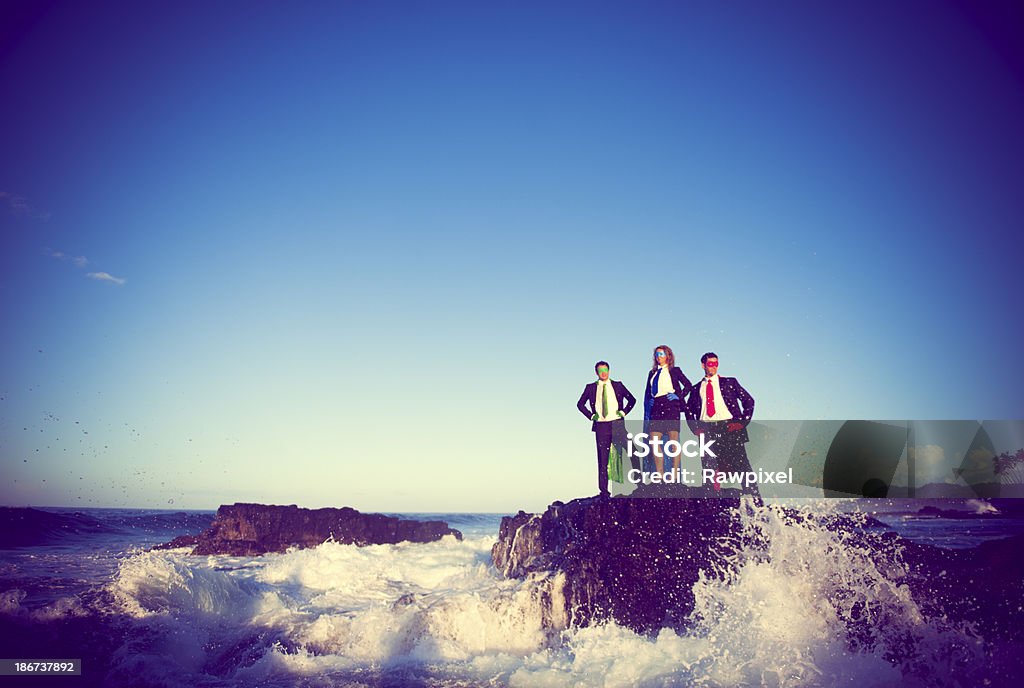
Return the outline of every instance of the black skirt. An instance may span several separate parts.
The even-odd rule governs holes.
[[[670,432],[674,432],[678,433],[680,430],[680,416],[682,409],[682,403],[678,400],[672,401],[665,396],[655,397],[651,413],[651,418],[650,431],[664,434]]]

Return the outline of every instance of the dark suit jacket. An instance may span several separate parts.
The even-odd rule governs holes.
[[[680,368],[674,366],[669,369],[674,391],[679,398],[679,410],[683,410],[687,396],[692,389],[692,385]],[[652,381],[656,370],[651,370],[648,374],[644,398],[645,406],[645,414],[649,414],[649,410],[653,400]]]
[[[754,408],[754,399],[738,382],[736,378],[719,376],[721,395],[727,408],[733,417],[730,422],[741,423],[744,427],[741,436],[743,442],[747,442],[749,438],[747,434],[746,427],[752,419]],[[686,415],[689,427],[695,434],[706,425],[700,421],[702,400],[701,395],[701,388],[704,384],[703,377],[692,389],[686,404]]]
[[[598,383],[595,381],[585,386],[584,390],[578,401],[577,406],[581,413],[589,419],[598,412],[594,405]],[[621,382],[611,380],[612,386],[614,392],[620,409],[624,414],[628,414],[636,402],[635,398]],[[592,422],[592,431],[596,431],[597,422]]]

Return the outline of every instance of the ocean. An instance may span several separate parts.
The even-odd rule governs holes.
[[[514,686],[959,685],[970,675],[998,684],[1007,675],[986,676],[984,663],[1021,648],[1009,642],[988,641],[985,629],[954,624],[925,614],[885,563],[899,551],[833,547],[836,534],[812,522],[795,522],[771,507],[745,511],[742,517],[772,541],[768,551],[734,553],[735,569],[725,579],[703,578],[694,585],[695,612],[691,626],[644,636],[613,623],[555,633],[543,626],[538,587],[533,579],[505,580],[492,566],[491,553],[503,514],[391,514],[426,520],[444,520],[465,535],[425,544],[358,546],[327,542],[315,548],[257,557],[190,556],[187,549],[147,551],[152,546],[208,527],[214,512],[110,509],[40,509],[56,518],[9,534],[0,553],[0,628],[7,637],[0,658],[82,658],[82,677],[13,678],[31,686],[438,686]],[[819,510],[866,511],[910,541],[963,550],[1024,532],[1024,518],[984,502],[824,500],[790,506]],[[851,600],[849,609],[872,610],[871,644],[850,642],[850,617],[839,600]],[[978,664],[978,672],[964,671],[965,662]]]

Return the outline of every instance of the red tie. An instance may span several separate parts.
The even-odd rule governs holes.
[[[710,379],[707,380],[706,395],[707,416],[710,418],[714,416],[715,410],[714,389]]]

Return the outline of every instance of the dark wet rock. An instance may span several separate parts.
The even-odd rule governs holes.
[[[700,576],[716,577],[729,569],[729,557],[741,547],[747,557],[767,550],[764,534],[742,528],[737,499],[587,499],[553,503],[542,515],[520,513],[503,519],[492,553],[493,563],[506,578],[534,577],[544,582],[545,616],[557,628],[588,625],[611,619],[638,632],[653,632],[663,627],[686,628],[694,606],[693,586]],[[878,561],[897,584],[906,584],[924,613],[975,625],[993,636],[1023,641],[1024,633],[1024,535],[986,543],[968,550],[952,550],[913,543],[888,530],[884,524],[866,515],[821,514],[791,509],[780,509],[786,519],[795,524],[813,520],[815,526],[842,533],[845,545],[878,553]],[[859,631],[851,627],[851,638]]]
[[[918,516],[950,519],[969,520],[985,519],[989,520],[1002,518],[1004,515],[997,511],[984,511],[980,513],[976,511],[967,511],[960,509],[944,509],[933,506],[926,506],[917,511]]]
[[[550,610],[550,618],[563,620],[564,625],[588,625],[610,619],[640,632],[680,625],[693,609],[692,588],[702,570],[709,574],[722,565],[720,539],[737,536],[738,524],[734,510],[739,499],[609,499],[591,498],[553,503],[541,516],[521,512],[502,520],[498,540],[491,550],[494,564],[505,576],[520,578],[532,573],[551,572],[549,603],[558,607]]]
[[[151,548],[153,550],[160,550],[173,549],[185,547],[194,547],[199,544],[200,535],[183,535],[174,538],[171,542],[156,545]]]
[[[417,521],[375,514],[363,514],[349,507],[337,508],[305,509],[292,505],[287,506],[238,503],[220,506],[210,527],[190,541],[189,535],[153,549],[160,549],[194,545],[193,555],[227,554],[237,556],[253,556],[271,552],[283,552],[292,547],[303,548],[314,547],[330,540],[343,544],[369,545],[374,544],[394,544],[400,542],[432,542],[450,534],[461,540],[462,534],[441,521]]]

